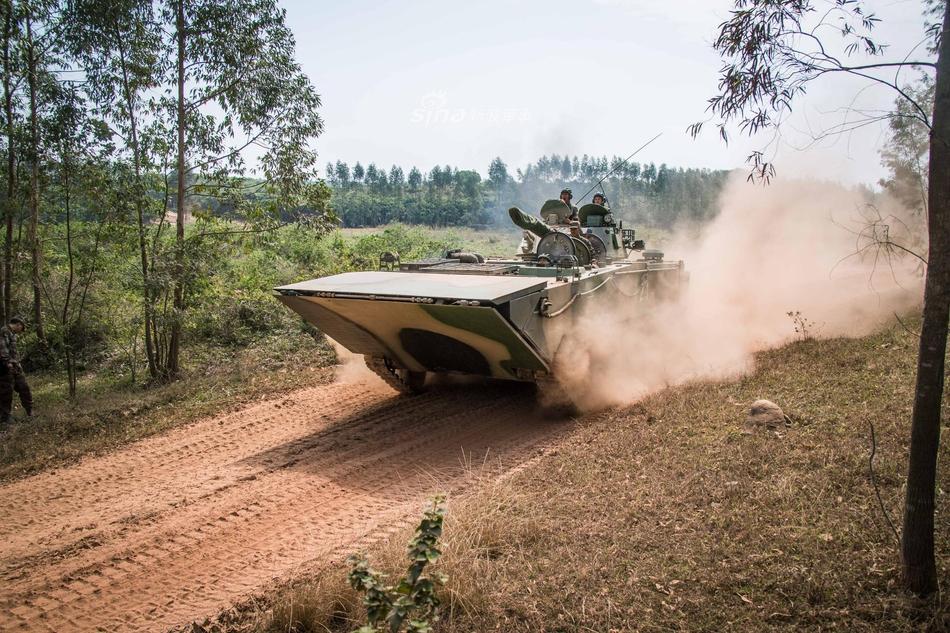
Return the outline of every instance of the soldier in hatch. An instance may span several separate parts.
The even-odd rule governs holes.
[[[560,200],[566,204],[571,210],[571,214],[568,219],[574,220],[578,219],[578,209],[571,202],[573,195],[571,189],[566,188],[561,191],[560,196]]]
[[[593,203],[604,207],[609,209],[609,205],[606,196],[602,193],[597,192],[593,197],[592,200]]]

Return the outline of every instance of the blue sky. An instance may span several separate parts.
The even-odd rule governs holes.
[[[486,171],[490,159],[500,155],[513,170],[546,153],[627,155],[658,132],[664,135],[635,159],[679,166],[726,168],[741,166],[748,151],[762,144],[765,139],[738,139],[726,148],[711,130],[695,141],[684,132],[689,124],[704,117],[706,99],[714,93],[720,61],[711,49],[717,25],[728,16],[729,2],[718,0],[621,0],[438,2],[427,0],[329,3],[289,0],[283,3],[298,41],[298,57],[322,96],[326,131],[315,144],[323,162],[337,159],[429,168],[438,163]],[[883,89],[865,89],[856,81],[838,80],[815,85],[783,132],[776,160],[781,173],[872,183],[882,176],[876,151],[886,137],[883,124],[801,150],[811,140],[807,131],[836,121],[860,90],[857,106],[888,109],[894,97]],[[877,37],[891,43],[894,51],[907,51],[923,37],[919,0],[891,0],[870,3],[883,19]]]

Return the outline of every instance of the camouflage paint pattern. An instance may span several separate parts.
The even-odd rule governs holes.
[[[300,293],[323,286],[299,284],[278,289],[280,300],[343,346],[357,354],[390,358],[396,366],[413,371],[475,374],[510,380],[534,380],[551,372],[552,361],[562,337],[569,334],[576,311],[594,294],[612,304],[625,304],[634,309],[676,291],[683,272],[679,262],[636,262],[620,263],[596,270],[577,269],[577,276],[532,278],[546,283],[540,290],[523,277],[524,291],[508,295],[497,304],[459,299],[434,299],[430,297],[381,297],[377,294],[337,296],[332,292]],[[415,279],[414,289],[438,293],[438,278],[424,273],[400,272],[398,278],[378,279],[371,273],[348,273],[347,284],[325,287],[380,289],[380,284],[394,288]]]
[[[297,296],[279,296],[280,300],[354,353],[376,356],[387,356],[403,367],[412,371],[454,372],[478,374],[504,379],[519,379],[518,369],[531,372],[548,370],[547,363],[495,308],[487,306],[434,305],[408,302]],[[440,345],[446,349],[424,349],[426,345],[436,348]]]

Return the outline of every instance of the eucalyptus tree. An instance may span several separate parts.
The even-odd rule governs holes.
[[[347,164],[338,160],[337,160],[334,166],[335,179],[339,186],[345,189],[350,185],[350,170]]]
[[[317,210],[318,221],[329,218],[328,191],[316,177],[316,155],[309,142],[322,131],[319,96],[294,58],[294,39],[275,0],[241,0],[225,3],[208,0],[73,0],[74,53],[87,74],[90,95],[130,159],[142,280],[146,356],[151,379],[172,381],[180,375],[182,338],[188,303],[189,284],[195,281],[195,258],[208,239],[246,231],[266,230],[290,219],[302,206]],[[185,230],[194,198],[223,200],[243,222],[237,228]],[[166,240],[170,217],[174,216],[174,235]]]
[[[56,80],[51,68],[58,63],[60,15],[53,0],[5,0],[0,6],[2,14],[2,59],[3,69],[4,133],[6,149],[6,198],[4,206],[5,241],[2,271],[2,313],[8,317],[12,309],[14,248],[14,224],[21,205],[20,169],[24,164],[28,170],[26,191],[27,215],[27,239],[30,251],[30,277],[32,293],[32,311],[34,330],[45,347],[45,327],[42,303],[43,247],[39,234],[42,199],[41,174],[45,148],[43,144],[43,118],[49,112],[44,94]]]
[[[2,55],[4,123],[4,136],[6,144],[6,196],[3,210],[5,234],[3,254],[0,312],[0,318],[4,323],[11,315],[11,309],[14,219],[17,211],[17,123],[16,116],[18,108],[16,95],[18,82],[23,75],[20,71],[15,47],[20,34],[21,17],[13,0],[4,0],[0,5],[2,13]]]
[[[151,0],[72,0],[67,38],[71,46],[71,54],[86,76],[85,89],[95,107],[95,112],[109,127],[118,144],[120,162],[116,166],[125,177],[118,184],[127,190],[136,225],[143,314],[143,338],[149,375],[153,380],[160,376],[155,308],[158,291],[152,274],[153,262],[151,244],[160,239],[161,224],[157,229],[152,228],[152,221],[162,208],[150,193],[158,186],[155,175],[161,160],[156,154],[154,143],[143,142],[143,132],[154,118],[154,93],[164,82],[168,70],[163,58],[162,24]],[[131,167],[126,170],[121,158]]]
[[[417,191],[422,186],[423,180],[423,176],[420,170],[414,166],[413,166],[407,176],[407,185],[411,191]]]
[[[930,129],[914,115],[911,104],[902,97],[897,97],[894,110],[888,124],[891,135],[881,152],[882,165],[888,169],[888,178],[881,180],[881,185],[916,215],[925,216],[927,205],[927,192],[929,187],[927,169]],[[917,84],[905,87],[904,91],[917,103],[921,104],[926,112],[933,111],[934,90],[935,86],[932,77],[925,75]]]
[[[39,235],[41,198],[41,164],[46,158],[46,148],[43,139],[41,119],[48,115],[49,99],[43,97],[54,91],[57,78],[52,73],[54,65],[60,63],[59,52],[62,14],[56,2],[49,0],[23,0],[20,7],[23,27],[22,42],[23,67],[25,71],[28,109],[28,138],[26,156],[29,166],[28,223],[28,240],[30,248],[33,328],[43,349],[47,346],[42,302],[43,246]]]
[[[389,182],[395,189],[400,190],[405,184],[405,174],[402,168],[394,164],[390,169],[389,174]]]
[[[891,90],[903,101],[905,114],[926,128],[930,137],[927,206],[929,244],[914,404],[913,408],[901,547],[903,576],[906,589],[920,595],[932,595],[938,588],[934,550],[934,506],[950,302],[950,37],[950,11],[945,0],[929,0],[926,26],[934,59],[921,50],[895,51],[875,40],[874,29],[879,19],[858,0],[736,0],[730,18],[722,24],[714,47],[725,60],[720,73],[719,91],[708,103],[722,138],[729,139],[728,125],[737,122],[741,131],[751,133],[780,126],[797,98],[816,80],[848,75]],[[901,70],[918,70],[934,77],[934,97],[932,111],[897,81]],[[749,155],[754,177],[769,179],[774,173],[773,165],[761,149]],[[891,112],[845,121],[824,134],[835,134],[892,117]],[[702,123],[691,126],[694,134],[700,131]]]
[[[48,279],[44,293],[51,312],[56,318],[56,346],[61,348],[66,369],[69,397],[75,397],[77,389],[76,353],[82,339],[80,332],[86,312],[89,291],[101,273],[101,254],[108,225],[115,214],[115,207],[108,198],[113,187],[111,180],[115,172],[110,161],[111,155],[110,133],[99,120],[92,117],[83,95],[73,81],[53,84],[54,90],[46,95],[52,107],[45,128],[50,157],[47,167],[49,187],[48,197],[56,210],[52,231],[61,232],[65,245],[65,272],[62,279]],[[77,231],[77,214],[81,228]]]
[[[326,209],[327,190],[318,186],[316,155],[309,143],[322,132],[323,123],[317,112],[321,99],[295,59],[295,42],[284,13],[275,0],[233,0],[225,4],[214,0],[167,0],[162,6],[163,20],[167,27],[166,49],[173,64],[161,103],[175,130],[175,205],[176,225],[172,290],[172,309],[162,374],[167,380],[179,377],[180,351],[189,275],[185,225],[190,195],[221,196],[231,200],[252,224],[274,227],[300,198],[308,198],[321,210]],[[265,207],[246,205],[247,188],[243,177],[250,169],[247,156],[250,147],[259,152],[258,163],[263,182],[252,187],[263,188],[271,203]],[[197,246],[206,233],[199,231],[193,237]]]

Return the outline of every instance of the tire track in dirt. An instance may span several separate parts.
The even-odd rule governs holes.
[[[439,491],[464,489],[471,474],[464,464],[488,458],[503,469],[515,467],[540,445],[552,440],[570,425],[538,415],[531,394],[517,386],[502,384],[443,386],[421,396],[402,398],[361,385],[335,384],[306,389],[139,442],[117,452],[0,487],[0,630],[161,630],[214,613],[273,580],[377,533],[422,507],[427,497]]]

